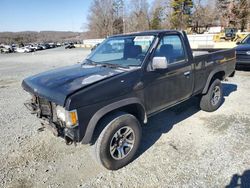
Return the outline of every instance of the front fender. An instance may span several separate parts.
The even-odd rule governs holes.
[[[87,144],[91,142],[94,132],[99,120],[103,117],[110,112],[111,112],[122,107],[123,107],[134,104],[139,105],[140,107],[141,114],[143,114],[143,116],[142,118],[144,123],[148,122],[147,121],[147,117],[144,105],[143,104],[140,100],[140,99],[133,97],[134,98],[129,98],[118,101],[110,104],[98,110],[92,117],[89,122],[86,130],[85,135],[82,140],[83,145],[84,144]]]

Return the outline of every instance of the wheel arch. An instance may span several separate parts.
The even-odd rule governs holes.
[[[220,69],[215,69],[217,70],[212,71],[209,75],[206,83],[204,88],[202,92],[202,94],[206,94],[209,88],[209,87],[215,79],[217,79],[221,80],[221,81],[225,79],[225,74],[226,74],[224,70]]]
[[[135,116],[140,122],[147,123],[147,116],[145,108],[142,102],[137,98],[129,98],[119,101],[115,102],[104,107],[100,109],[93,115],[88,124],[86,130],[85,135],[82,140],[82,144],[87,144],[92,142],[94,134],[97,128],[99,123],[107,116],[113,114],[117,112],[126,112],[131,114]]]

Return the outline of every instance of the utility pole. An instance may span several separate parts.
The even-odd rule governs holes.
[[[123,0],[122,3],[122,13],[123,27],[123,33],[126,33],[126,29],[125,16],[125,4]]]

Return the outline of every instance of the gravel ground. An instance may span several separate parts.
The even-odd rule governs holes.
[[[0,55],[0,142],[1,146],[0,165],[0,187],[223,187],[227,186],[234,187],[238,184],[246,187],[250,187],[250,97],[250,72],[244,71],[238,71],[235,77],[223,83],[225,101],[220,109],[213,113],[207,113],[199,110],[197,100],[195,98],[152,117],[143,129],[143,137],[142,144],[137,157],[132,163],[117,171],[109,171],[101,167],[93,161],[89,153],[90,147],[86,145],[66,146],[63,140],[55,137],[47,130],[40,132],[36,131],[40,126],[39,120],[28,112],[22,104],[29,96],[21,89],[21,82],[23,78],[43,71],[62,66],[74,64],[85,57],[90,51],[80,49],[64,50],[63,48],[49,50],[28,54],[14,54]]]

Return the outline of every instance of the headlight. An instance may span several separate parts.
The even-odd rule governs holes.
[[[76,110],[68,111],[63,108],[64,107],[58,106],[56,108],[57,118],[64,122],[65,122],[67,127],[71,127],[79,125],[78,124],[78,119],[77,112]]]
[[[59,106],[56,107],[57,118],[58,118],[64,122],[65,122],[66,118],[66,111],[63,107]]]

